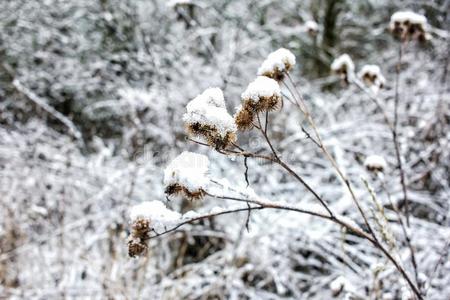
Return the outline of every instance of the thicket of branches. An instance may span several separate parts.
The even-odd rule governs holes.
[[[14,0],[0,2],[0,298],[23,299],[100,298],[123,299],[324,299],[349,297],[353,299],[449,299],[450,163],[449,16],[449,1],[240,1],[187,1],[182,6],[174,1],[115,0],[43,1]],[[281,47],[288,48],[298,61],[280,86],[284,105],[270,113],[268,131],[264,131],[265,114],[261,114],[261,127],[239,133],[235,145],[218,150],[188,140],[182,118],[188,102],[209,87],[222,88],[228,111],[234,113],[244,91],[269,53]],[[163,201],[170,209],[182,213],[192,210],[204,217],[147,241],[145,255],[129,259],[127,243],[130,230],[129,209],[134,205],[153,200]],[[181,197],[167,201],[163,180],[165,167],[184,150],[208,155],[215,188],[207,191],[199,201]],[[331,62],[345,52],[351,56],[358,71],[365,64],[378,64],[387,81],[377,94],[350,80],[347,84],[330,71]],[[412,10],[427,16],[430,41],[403,43],[402,56],[399,62],[399,41],[389,32],[390,15],[399,10]],[[350,228],[368,231],[371,225],[382,244],[421,292],[418,297],[390,259],[373,243]],[[258,209],[267,204],[324,213],[318,196],[347,226],[287,209]],[[387,160],[383,173],[367,171],[364,160],[375,153]],[[333,160],[349,181],[356,197],[367,215],[369,226],[361,216],[343,179],[333,166]],[[314,120],[321,145],[310,122],[295,101],[303,101]],[[227,209],[236,209],[241,212],[209,217]],[[317,21],[318,31],[311,32],[308,21]],[[229,197],[244,199],[244,203],[231,203]],[[308,186],[301,184],[291,173],[299,175]],[[287,171],[279,161],[286,162],[292,172]],[[249,214],[247,205],[254,205],[254,211]],[[247,201],[256,198],[265,205]]]

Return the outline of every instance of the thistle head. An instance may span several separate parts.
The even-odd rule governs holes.
[[[269,54],[267,58],[262,64],[258,70],[257,75],[261,76],[265,76],[279,81],[283,80],[286,73],[287,73],[292,69],[296,62],[295,57],[292,52],[284,48],[281,48]]]

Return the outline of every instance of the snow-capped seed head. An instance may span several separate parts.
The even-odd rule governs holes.
[[[286,73],[292,69],[296,62],[295,57],[290,51],[284,48],[281,48],[269,54],[265,61],[262,64],[258,70],[257,75],[267,76],[268,77],[279,81],[283,79]]]
[[[235,122],[237,126],[238,130],[242,131],[251,129],[253,126],[254,115],[254,111],[247,105],[243,106],[242,105],[238,107],[236,112],[234,116]]]
[[[224,148],[236,140],[236,134],[237,128],[231,115],[227,112],[222,91],[218,88],[209,88],[188,103],[186,108],[187,110],[183,117],[188,133],[191,135],[203,137],[210,145],[216,148]]]
[[[254,81],[249,84],[246,90],[242,93],[241,97],[243,101],[245,106],[251,107],[255,112],[265,111],[269,110],[269,111],[277,108],[281,102],[281,91],[278,82],[268,77],[264,76],[258,76]]]
[[[364,162],[364,165],[368,171],[375,172],[382,172],[387,168],[387,164],[385,160],[382,156],[376,155],[371,155],[367,157]]]
[[[348,82],[350,78],[354,75],[355,66],[352,60],[348,54],[343,54],[337,58],[332,62],[331,66],[331,70],[337,74],[339,74],[344,81]]]
[[[134,206],[130,210],[130,218],[134,228],[138,231],[142,231],[143,228],[151,228],[156,230],[166,226],[176,221],[180,218],[180,214],[167,208],[165,204],[160,201],[155,200],[153,201],[146,201]]]
[[[307,20],[304,25],[307,33],[311,36],[316,36],[319,30],[319,26],[316,22],[312,20]]]
[[[380,70],[379,66],[375,65],[364,65],[358,74],[358,76],[366,85],[370,87],[374,87],[377,89],[381,88],[385,85],[385,81],[386,81]]]
[[[160,201],[147,201],[134,206],[130,209],[131,231],[128,242],[128,250],[129,256],[133,257],[141,255],[147,250],[147,242],[151,231],[161,231],[165,230],[167,226],[175,224],[181,218],[180,214],[169,209]]]
[[[166,168],[164,172],[164,184],[166,188],[165,192],[169,195],[173,195],[180,194],[189,199],[198,199],[203,197],[207,186],[210,181],[208,177],[209,165],[209,159],[203,155],[185,151],[175,158]]]
[[[389,27],[390,30],[394,36],[403,40],[408,40],[417,39],[420,41],[425,41],[431,38],[427,31],[427,20],[425,16],[409,11],[398,11],[391,16]]]

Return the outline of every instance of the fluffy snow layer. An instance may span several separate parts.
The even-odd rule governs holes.
[[[367,157],[364,162],[364,166],[367,168],[374,169],[385,169],[387,166],[387,164],[385,160],[382,156],[376,155],[371,155]]]
[[[191,192],[199,191],[200,189],[205,190],[209,182],[209,179],[207,175],[209,168],[209,159],[204,155],[194,153],[185,151],[175,158],[166,168],[164,172],[164,185],[169,186],[173,184],[177,184],[186,188]]]
[[[258,76],[255,80],[248,85],[247,89],[243,92],[241,96],[243,100],[250,99],[256,102],[261,99],[259,98],[266,97],[273,97],[271,96],[281,97],[281,92],[280,87],[277,81],[268,77],[264,76]]]
[[[391,17],[390,24],[391,27],[395,26],[395,23],[405,23],[409,22],[411,24],[420,25],[424,26],[427,24],[427,20],[425,16],[409,11],[399,11],[394,13]]]
[[[267,73],[282,72],[287,71],[295,65],[296,61],[295,56],[288,50],[284,48],[281,48],[269,54],[267,58],[258,70],[257,75],[263,75]]]
[[[174,7],[183,5],[187,5],[194,4],[194,1],[192,0],[171,0],[167,2],[167,6],[170,7]]]
[[[227,112],[222,91],[218,88],[209,88],[189,102],[186,107],[187,111],[183,116],[183,120],[188,124],[198,123],[216,128],[219,134],[223,136],[230,132],[236,132],[237,129],[233,117]]]
[[[331,66],[331,70],[338,72],[344,69],[347,71],[347,74],[350,74],[354,72],[355,68],[354,64],[352,60],[348,54],[343,54],[337,58],[332,62]]]
[[[155,229],[155,230],[164,229],[166,226],[175,224],[181,219],[181,215],[177,212],[168,209],[164,203],[160,201],[154,200],[156,201],[146,201],[134,206],[130,210],[130,218],[132,222],[136,221],[138,219],[145,219],[150,220],[151,227]]]

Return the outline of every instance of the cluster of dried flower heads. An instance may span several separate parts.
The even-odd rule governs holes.
[[[417,40],[421,42],[425,42],[431,38],[430,34],[427,31],[427,20],[425,16],[413,12],[407,11],[401,11],[394,13],[391,17],[389,28],[393,35],[403,41],[413,40]]]

